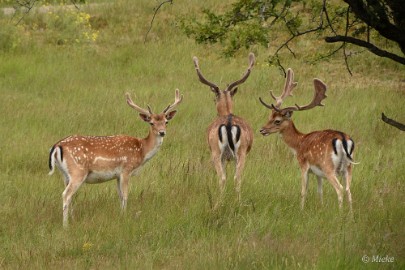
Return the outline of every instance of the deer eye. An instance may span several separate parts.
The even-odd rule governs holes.
[[[169,121],[165,121],[165,124],[168,125],[169,123]]]
[[[276,125],[280,125],[281,124],[281,120],[275,120],[274,123]]]
[[[154,123],[150,122],[150,125],[153,126],[154,126]]]

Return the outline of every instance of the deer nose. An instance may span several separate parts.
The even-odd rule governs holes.
[[[262,128],[261,130],[260,128],[260,133],[264,136],[266,136],[270,134],[268,130],[266,128]]]
[[[166,131],[159,131],[159,135],[162,137],[164,137],[166,133]]]

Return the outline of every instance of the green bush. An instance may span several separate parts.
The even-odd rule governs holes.
[[[14,50],[18,47],[21,42],[23,33],[22,28],[23,27],[18,27],[8,24],[4,25],[3,24],[1,28],[0,29],[0,51],[3,52],[9,52]]]

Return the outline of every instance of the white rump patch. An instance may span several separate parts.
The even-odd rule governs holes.
[[[347,143],[347,148],[348,152],[350,155],[351,157],[351,154],[350,154],[352,151],[353,145],[353,141],[352,140],[348,140]]]
[[[332,153],[332,160],[335,168],[338,168],[342,161],[342,156],[343,158],[344,152],[343,145],[341,140],[338,139],[334,141],[334,149],[336,149],[337,153],[336,155],[334,151]]]
[[[240,137],[238,142],[236,137],[237,135],[238,127],[236,126],[232,126],[231,130],[232,136],[232,140],[234,144],[235,149],[234,151],[234,155],[236,155],[240,145]]]
[[[222,139],[222,143],[219,139],[218,142],[218,143],[221,153],[223,153],[228,144],[228,140],[226,128],[227,127],[224,126],[220,127],[220,129]]]

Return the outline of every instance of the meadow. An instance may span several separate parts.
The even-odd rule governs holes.
[[[259,130],[267,120],[269,111],[259,103],[258,96],[270,101],[269,90],[281,91],[285,80],[277,68],[265,62],[272,49],[251,48],[258,60],[249,78],[240,88],[235,97],[234,113],[245,118],[255,130],[253,148],[248,156],[242,184],[242,201],[238,204],[233,181],[234,164],[227,166],[228,178],[224,203],[216,212],[210,208],[218,196],[218,180],[211,163],[205,135],[206,128],[216,116],[213,93],[198,81],[192,61],[194,55],[198,56],[205,76],[223,86],[240,77],[247,67],[249,50],[243,50],[231,58],[222,58],[217,45],[200,45],[187,38],[178,27],[177,19],[184,15],[199,12],[203,7],[220,5],[213,1],[177,1],[161,9],[145,44],[144,39],[157,2],[144,0],[135,1],[121,0],[68,13],[30,13],[18,27],[7,15],[0,15],[0,268],[5,269],[158,269],[400,269],[405,267],[405,134],[381,121],[381,113],[405,123],[405,67],[363,51],[348,59],[354,76],[348,74],[341,54],[320,62],[305,62],[305,57],[316,53],[323,41],[301,39],[294,45],[300,49],[295,59],[285,51],[284,64],[294,70],[299,85],[287,104],[306,104],[313,95],[313,78],[320,78],[329,86],[324,107],[294,114],[293,119],[298,129],[303,132],[324,129],[337,129],[350,134],[356,143],[355,160],[361,163],[354,168],[352,185],[353,217],[345,200],[343,210],[339,213],[336,193],[328,182],[324,182],[324,205],[319,204],[315,178],[311,176],[305,210],[300,209],[300,170],[294,156],[278,135],[261,136]],[[115,181],[97,185],[82,185],[73,200],[74,218],[67,230],[62,227],[62,194],[64,187],[60,172],[48,177],[48,151],[55,142],[71,134],[94,135],[128,134],[138,137],[146,136],[149,128],[125,102],[124,93],[130,92],[134,101],[141,106],[148,104],[156,111],[162,110],[172,101],[176,87],[185,96],[176,116],[169,124],[165,140],[159,152],[142,170],[138,176],[132,177],[127,212],[122,216]],[[373,256],[393,258],[393,262],[372,262]],[[366,255],[371,260],[363,263]]]

